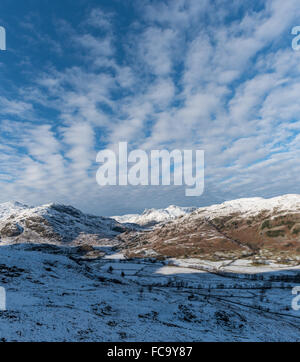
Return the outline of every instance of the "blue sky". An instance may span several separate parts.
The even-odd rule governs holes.
[[[71,204],[89,212],[106,215],[134,212],[153,207],[165,207],[170,204],[187,205],[205,205],[235,198],[258,196],[269,197],[287,193],[299,193],[300,169],[299,155],[300,103],[300,52],[293,51],[291,29],[300,24],[300,2],[296,0],[243,1],[205,0],[138,1],[42,0],[0,0],[0,25],[7,29],[7,51],[0,53],[0,202],[15,200],[35,205],[53,201]],[[127,141],[131,149],[204,149],[206,154],[205,179],[205,193],[200,197],[185,197],[184,187],[98,187],[95,177],[98,166],[95,161],[97,152],[104,148],[115,148],[119,141]]]

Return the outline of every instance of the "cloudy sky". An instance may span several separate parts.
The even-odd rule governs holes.
[[[171,204],[186,205],[205,205],[234,198],[260,196],[270,197],[286,193],[300,193],[300,53],[292,49],[292,28],[300,24],[300,0],[228,1],[220,0],[27,0],[0,0],[0,25],[7,29],[7,52],[0,51],[0,202],[16,200],[33,205],[54,201],[70,204],[92,213],[109,215],[140,211],[146,208],[167,206]],[[184,187],[98,187],[95,177],[97,169],[96,156],[101,149],[113,148],[121,141],[127,141],[132,149],[205,149],[205,193],[200,197],[185,197]]]

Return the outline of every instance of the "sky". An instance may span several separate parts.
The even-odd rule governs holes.
[[[166,207],[171,204],[186,206],[202,206],[242,197],[270,197],[290,193],[300,193],[300,53],[292,49],[292,27],[300,25],[300,0],[229,1],[221,0],[25,0],[0,0],[0,25],[6,28],[7,50],[0,53],[0,202],[17,201],[32,205],[54,202],[70,204],[84,211],[100,215],[115,215],[138,212],[146,208]],[[96,181],[97,164],[96,155],[100,150],[108,148],[115,149],[117,144],[126,141],[130,149],[199,149],[205,151],[205,190],[201,197],[185,197],[185,186],[99,186]]]

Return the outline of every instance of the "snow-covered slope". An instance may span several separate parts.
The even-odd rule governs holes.
[[[158,223],[164,222],[175,219],[181,216],[187,215],[196,210],[196,207],[182,207],[171,205],[164,209],[147,209],[141,214],[131,214],[120,216],[113,216],[111,217],[121,223],[128,223],[137,224],[143,226],[150,226],[154,225]]]
[[[140,261],[118,259],[114,257],[77,262],[76,256],[78,248],[47,245],[15,245],[1,246],[0,284],[6,290],[6,311],[0,311],[0,341],[105,341],[109,342],[132,341],[166,342],[171,341],[189,342],[196,341],[299,341],[299,311],[292,310],[291,302],[294,297],[291,292],[292,288],[299,284],[299,271],[294,269],[255,274],[224,275],[196,269],[188,264],[186,258],[184,267],[167,265],[162,262]]]
[[[289,211],[300,212],[300,194],[288,194],[281,196],[267,199],[263,198],[256,197],[252,198],[244,198],[225,202],[221,204],[218,204],[207,207],[198,208],[197,213],[207,214],[205,215],[210,218],[220,216],[226,216],[230,215],[234,213],[239,213],[246,217],[253,216],[258,214],[264,211],[272,212]]]
[[[36,207],[29,207],[16,203],[6,203],[0,205],[1,214],[0,215],[0,233],[1,243],[6,242],[26,242],[53,243],[55,244],[63,242],[84,243],[96,243],[102,238],[113,237],[120,233],[128,230],[124,226],[113,219],[85,214],[78,210],[72,207],[58,204],[52,204]]]
[[[0,219],[11,215],[12,214],[17,213],[21,211],[25,210],[29,208],[29,206],[22,204],[18,202],[8,202],[0,204]]]

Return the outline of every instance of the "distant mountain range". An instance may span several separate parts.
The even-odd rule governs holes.
[[[141,214],[129,214],[121,216],[112,216],[112,218],[121,223],[128,223],[137,224],[141,226],[153,226],[159,223],[168,221],[189,214],[197,209],[196,207],[182,207],[171,205],[164,209],[147,209]]]

